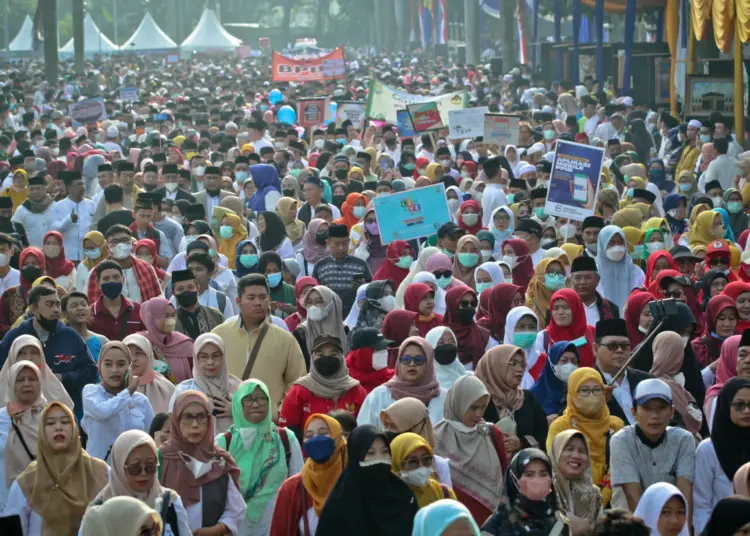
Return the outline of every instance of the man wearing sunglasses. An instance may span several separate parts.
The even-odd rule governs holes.
[[[664,299],[674,299],[687,304],[687,295],[686,290],[693,287],[690,281],[686,276],[673,277],[668,276],[661,278],[660,287],[663,289]]]
[[[725,240],[715,240],[707,245],[705,261],[707,270],[715,269],[723,272],[727,277],[730,283],[737,280],[736,276],[731,270],[731,252],[729,246]]]

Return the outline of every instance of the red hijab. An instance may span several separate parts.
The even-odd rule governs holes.
[[[476,163],[471,160],[465,160],[462,164],[462,166],[466,166],[468,169],[470,176],[471,179],[476,179],[477,175],[477,167]]]
[[[341,207],[342,217],[334,221],[337,224],[345,224],[350,232],[354,225],[360,221],[353,213],[353,209],[360,200],[364,200],[366,204],[366,198],[361,194],[354,192],[348,194]]]
[[[711,333],[716,331],[716,321],[719,315],[726,309],[730,307],[736,309],[735,299],[725,294],[721,293],[711,298],[708,302],[706,309],[706,324],[702,335],[706,337],[711,337]]]
[[[659,251],[650,255],[647,262],[647,267],[645,283],[647,287],[652,281],[653,273],[655,265],[658,260],[662,258],[666,258],[669,263],[669,269],[676,270],[676,266],[674,261],[672,255],[665,251]]]
[[[741,247],[741,250],[744,251],[747,243],[748,237],[750,237],[750,229],[745,229],[740,235],[737,241],[737,245],[738,243]]]
[[[55,278],[70,275],[75,268],[75,264],[71,261],[66,259],[62,234],[56,231],[48,231],[43,238],[43,245],[49,236],[56,239],[60,248],[58,256],[54,259],[48,258],[45,253],[46,275]]]
[[[728,284],[723,290],[721,294],[729,296],[735,303],[740,295],[746,293],[750,293],[750,283],[743,281],[737,281]],[[743,320],[740,318],[738,322],[736,333],[741,334],[746,329],[750,328],[750,320]]]
[[[519,286],[525,294],[528,285],[534,274],[534,266],[529,251],[529,247],[526,241],[521,239],[512,239],[504,241],[501,245],[501,251],[506,244],[511,246],[517,258],[517,264],[512,270],[512,275],[513,283]]]
[[[424,157],[419,157],[416,159],[416,163],[413,177],[415,180],[419,178],[420,174],[419,173],[419,169],[424,167],[426,168],[429,164],[430,162],[428,158]]]
[[[631,343],[634,347],[638,345],[644,339],[646,335],[639,330],[639,322],[640,316],[645,306],[652,301],[656,301],[658,299],[650,292],[641,291],[632,293],[628,298],[625,309],[625,318],[629,336]]]
[[[511,283],[501,283],[481,293],[483,295],[490,290],[491,293],[487,318],[477,321],[479,325],[489,330],[493,337],[498,341],[502,341],[504,337],[506,321],[507,316],[512,307],[512,301],[514,296],[518,293],[524,294],[521,287]]]
[[[553,314],[550,314],[550,322],[546,329],[549,336],[549,347],[558,342],[565,341],[573,342],[582,337],[586,338],[586,342],[577,347],[579,356],[579,367],[593,367],[595,362],[592,346],[595,338],[595,331],[593,327],[588,325],[586,321],[585,310],[581,300],[577,293],[573,289],[565,288],[555,292],[550,299],[550,311],[558,299],[566,302],[572,311],[572,321],[569,326],[563,327],[556,325]]]
[[[483,229],[482,222],[482,209],[480,204],[477,201],[469,200],[462,203],[457,213],[457,219],[459,227],[468,233],[474,235]],[[467,208],[473,208],[478,215],[477,223],[473,226],[469,227],[463,221],[461,216]]]
[[[373,276],[373,281],[384,280],[392,280],[394,288],[397,288],[410,272],[410,267],[402,268],[396,265],[406,248],[411,246],[404,240],[395,240],[388,245],[386,252],[386,258],[379,268]]]
[[[299,324],[303,322],[306,318],[306,310],[303,303],[300,303],[302,290],[308,286],[317,286],[318,284],[317,280],[310,276],[303,276],[296,281],[295,290],[296,312],[288,317],[285,321],[289,330],[293,332]]]
[[[484,354],[490,335],[490,331],[476,324],[473,320],[467,324],[460,322],[458,314],[460,301],[468,293],[477,300],[477,293],[469,287],[459,286],[448,291],[446,295],[446,313],[442,324],[453,331],[457,341],[459,361],[464,365],[470,363],[475,367],[479,360]]]
[[[492,299],[491,297],[493,288],[486,288],[479,296],[479,306],[475,316],[475,320],[478,324],[486,329],[490,330],[488,323]]]
[[[372,369],[372,360],[374,349],[369,347],[365,347],[350,351],[346,358],[346,363],[351,377],[359,381],[361,386],[369,393],[375,388],[385,383],[392,378],[395,372],[393,368],[385,368],[378,370]]]
[[[424,338],[429,331],[434,328],[442,325],[443,320],[442,316],[433,312],[429,317],[422,316],[418,309],[421,302],[427,294],[434,294],[433,289],[424,283],[412,283],[407,288],[404,295],[404,305],[406,310],[416,313],[417,316],[414,322],[419,331],[419,335]]]
[[[151,265],[154,269],[156,273],[159,280],[162,281],[167,273],[159,267],[156,260],[158,256],[157,251],[156,245],[154,241],[150,239],[145,238],[136,242],[135,248],[134,250],[137,257],[138,250],[142,247],[146,247],[149,251],[152,257],[152,261]]]
[[[647,285],[648,291],[659,299],[664,299],[664,289],[662,289],[661,284],[662,280],[667,277],[677,278],[682,275],[675,269],[661,270],[654,279]]]
[[[26,257],[30,255],[35,257],[37,260],[42,274],[45,274],[45,257],[42,251],[35,247],[29,247],[24,249],[23,249],[19,255],[19,261],[18,265],[21,272]],[[20,284],[23,289],[28,292],[31,288],[34,281],[27,281],[22,275],[20,278]]]
[[[399,346],[404,340],[410,336],[410,332],[411,326],[417,322],[419,315],[417,312],[401,309],[390,311],[386,316],[381,326],[381,331],[384,337],[394,343],[389,349],[388,364],[388,368],[395,368],[395,364],[398,356]]]

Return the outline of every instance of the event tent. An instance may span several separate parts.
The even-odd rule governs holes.
[[[86,55],[103,54],[110,54],[118,52],[119,48],[101,32],[88,12],[84,19],[84,52]],[[72,37],[59,51],[62,55],[74,54],[74,39]]]
[[[30,16],[27,14],[19,31],[13,40],[8,44],[8,52],[15,52],[19,53],[24,52],[29,53],[34,52],[33,41],[33,23]]]
[[[138,53],[159,52],[178,49],[177,45],[156,23],[150,13],[146,13],[141,23],[134,33],[120,48],[121,52],[125,53],[134,52]]]
[[[180,47],[182,51],[189,52],[217,52],[219,51],[230,52],[234,51],[236,47],[242,44],[241,40],[233,36],[220,24],[214,11],[209,9],[205,9],[196,27],[190,35],[185,39]]]

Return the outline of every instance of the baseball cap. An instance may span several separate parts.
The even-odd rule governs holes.
[[[462,229],[454,222],[447,222],[441,226],[438,230],[437,234],[438,238],[443,238],[448,236],[452,236],[457,235],[462,236],[467,233]]]
[[[315,352],[319,348],[325,345],[331,345],[341,352],[343,352],[343,346],[341,341],[338,337],[330,335],[320,335],[314,339],[312,351]]]
[[[382,350],[388,347],[393,341],[386,339],[378,329],[374,328],[362,328],[353,332],[352,337],[352,350],[364,348],[373,348],[376,350]]]
[[[653,399],[660,399],[668,404],[672,405],[672,392],[670,387],[664,381],[654,378],[641,381],[636,387],[634,399],[636,405],[641,406]]]
[[[679,245],[675,245],[669,252],[674,260],[685,259],[694,261],[699,262],[701,259],[692,254],[691,250],[687,246]]]

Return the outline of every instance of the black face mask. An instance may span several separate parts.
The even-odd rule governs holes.
[[[282,190],[283,195],[286,197],[296,198],[296,192],[295,190],[285,189],[286,190]]]
[[[434,348],[435,359],[439,365],[448,365],[452,363],[456,358],[457,354],[457,346],[450,344],[440,344]]]
[[[155,190],[157,187],[157,185],[155,184],[145,184],[144,182],[143,186],[144,190],[148,192]]]
[[[342,180],[346,179],[348,176],[348,170],[342,169],[336,169],[334,174],[337,179]]]
[[[388,430],[384,432],[384,433],[387,439],[388,439],[388,443],[391,444],[395,438],[399,435],[399,432],[389,431]]]
[[[470,324],[473,322],[476,311],[475,307],[469,307],[465,308],[458,309],[458,317],[459,321],[463,324]]]
[[[220,195],[221,189],[213,190],[206,189],[206,192],[208,196],[213,197],[219,197]]]
[[[42,272],[40,268],[35,266],[27,266],[22,269],[21,272],[22,277],[28,282],[32,283],[42,275]]]
[[[46,331],[51,333],[55,333],[58,321],[57,319],[48,319],[39,314],[36,319],[40,326]]]
[[[177,296],[175,293],[175,298],[180,307],[193,307],[197,303],[198,299],[198,295],[197,291],[185,291]]]
[[[333,195],[332,197],[333,203],[336,207],[340,209],[342,205],[346,198],[346,195]]]
[[[331,377],[338,371],[341,365],[341,358],[337,356],[320,356],[313,361],[313,365],[318,372],[324,377]]]
[[[325,246],[329,235],[327,231],[326,232],[318,233],[316,235],[316,242],[320,245]]]

